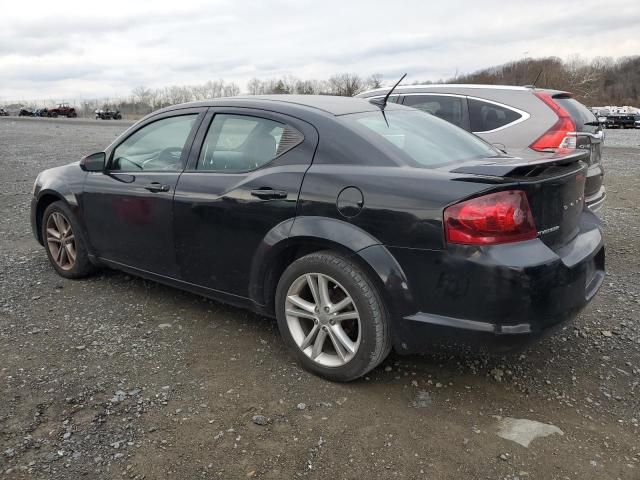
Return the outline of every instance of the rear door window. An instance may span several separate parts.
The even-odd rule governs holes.
[[[439,95],[407,95],[404,100],[405,105],[418,109],[436,116],[453,124],[466,129],[465,120],[465,107],[463,97]]]
[[[225,114],[217,114],[212,121],[202,147],[197,166],[197,170],[219,171],[233,173],[253,170],[266,164],[302,142],[304,136],[291,127],[269,119],[245,115]]]
[[[517,121],[522,118],[522,114],[505,106],[476,99],[468,98],[469,116],[471,131],[477,133],[489,132],[506,126]]]

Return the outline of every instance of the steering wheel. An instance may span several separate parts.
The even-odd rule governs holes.
[[[160,151],[156,159],[159,160],[178,162],[180,159],[182,151],[182,147],[169,147]]]

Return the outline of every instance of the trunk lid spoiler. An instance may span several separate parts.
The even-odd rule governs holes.
[[[452,173],[476,175],[486,177],[526,177],[535,176],[535,172],[555,166],[564,166],[582,161],[588,164],[589,160],[589,152],[582,150],[574,150],[567,152],[559,152],[546,154],[542,154],[535,152],[529,153],[523,150],[519,156],[503,156],[472,161],[464,164],[450,171]]]

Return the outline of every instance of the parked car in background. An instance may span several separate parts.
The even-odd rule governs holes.
[[[36,109],[34,112],[34,116],[37,117],[48,117],[49,115],[49,109],[45,107],[44,108]]]
[[[48,113],[50,117],[56,117],[63,116],[69,118],[73,118],[77,117],[77,113],[75,108],[66,103],[61,103],[54,108],[50,109]]]
[[[109,120],[118,120],[122,119],[122,117],[119,110],[100,109],[95,110],[96,119]]]
[[[529,156],[538,152],[552,152],[582,150],[589,152],[589,166],[584,193],[588,207],[597,212],[603,204],[607,193],[603,184],[604,170],[601,163],[601,150],[604,137],[600,123],[592,112],[567,92],[529,87],[490,85],[429,85],[399,86],[393,93],[391,101],[423,110],[469,131],[515,155]],[[388,87],[361,93],[358,97],[371,99],[380,98],[388,92]]]
[[[607,116],[605,124],[606,128],[614,128],[625,129],[634,128],[636,119],[635,115],[631,114],[611,114]]]
[[[34,110],[30,108],[26,107],[21,107],[23,108],[20,108],[18,116],[24,116],[33,117],[34,115]]]
[[[636,128],[640,128],[640,115],[636,115],[635,117],[634,126]]]
[[[35,237],[44,247],[54,270],[65,278],[79,278],[101,264],[276,317],[282,336],[305,368],[334,381],[354,380],[379,364],[394,346],[401,354],[422,349],[434,326],[500,335],[529,334],[574,317],[593,297],[604,279],[604,245],[598,218],[582,204],[588,151],[577,149],[546,153],[529,160],[507,156],[479,138],[432,115],[400,105],[379,106],[358,98],[284,95],[213,100],[173,106],[157,111],[136,123],[104,150],[75,163],[43,171],[36,179],[31,204],[31,223]]]
[[[0,108],[0,116],[9,116],[9,114],[4,108]]]

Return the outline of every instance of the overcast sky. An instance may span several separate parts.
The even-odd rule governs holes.
[[[78,99],[129,95],[134,86],[160,87],[175,84],[195,84],[219,78],[237,82],[244,92],[249,78],[267,79],[287,74],[302,78],[323,79],[340,72],[353,72],[365,76],[379,72],[388,83],[407,71],[409,81],[445,78],[528,56],[620,56],[640,54],[640,0],[437,1],[264,0],[154,1],[143,2],[112,0],[50,1],[0,0],[0,100],[39,99],[74,100]]]

